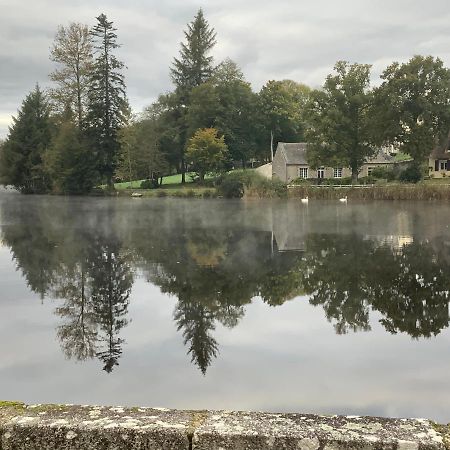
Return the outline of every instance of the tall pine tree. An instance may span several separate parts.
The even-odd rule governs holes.
[[[124,67],[123,63],[116,58],[112,51],[118,48],[116,30],[113,26],[113,22],[109,21],[104,13],[97,17],[97,24],[91,31],[96,58],[94,62],[89,89],[89,102],[87,118],[87,129],[89,137],[92,143],[94,152],[97,158],[97,170],[109,187],[113,187],[113,176],[116,166],[117,155],[120,147],[118,136],[118,132],[126,123],[128,105],[126,97],[124,77],[121,72]]]
[[[55,193],[70,195],[72,194],[79,195],[88,193],[93,187],[96,179],[95,164],[93,160],[92,153],[86,140],[76,125],[68,120],[59,125],[58,130],[54,137],[51,145],[45,155],[44,159],[48,174],[51,179],[52,186]]]
[[[214,69],[212,56],[210,56],[210,52],[216,43],[216,34],[213,28],[210,27],[204,16],[201,8],[191,23],[189,23],[185,32],[185,42],[181,43],[180,58],[175,58],[171,70],[172,80],[176,88],[177,104],[175,114],[177,125],[180,131],[179,147],[180,161],[180,165],[182,176],[182,180],[183,184],[185,180],[185,157],[184,155],[188,137],[187,134],[187,114],[189,109],[190,99],[190,94],[192,89],[200,85],[206,81],[212,76]]]
[[[50,187],[50,183],[46,173],[43,158],[44,153],[50,144],[51,136],[51,129],[48,104],[44,95],[38,86],[22,102],[22,107],[18,112],[17,117],[13,118],[13,124],[10,128],[8,137],[3,146],[0,158],[0,178],[5,185],[11,185],[23,193],[46,193]]]
[[[180,57],[174,59],[173,66],[171,70],[172,79],[177,89],[183,95],[187,97],[192,89],[206,81],[210,78],[213,72],[213,57],[208,55],[216,43],[216,34],[213,28],[210,27],[204,16],[202,9],[200,9],[192,22],[188,24],[188,29],[184,32],[186,41],[185,43],[181,43]]]

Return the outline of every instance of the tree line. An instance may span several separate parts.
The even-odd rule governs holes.
[[[115,54],[119,46],[115,25],[102,13],[93,27],[77,23],[59,27],[49,56],[57,66],[50,76],[53,87],[44,93],[38,86],[25,98],[4,142],[0,143],[0,181],[26,193],[46,193],[83,194],[101,184],[113,188],[115,181],[148,179],[156,187],[162,176],[179,172],[184,183],[187,170],[196,172],[201,181],[208,172],[218,173],[239,165],[245,168],[252,161],[269,162],[279,141],[309,143],[309,163],[313,168],[325,165],[350,167],[355,180],[363,163],[382,146],[392,146],[411,156],[417,168],[423,164],[427,155],[437,146],[447,147],[450,113],[450,72],[438,57],[416,56],[406,63],[393,62],[382,74],[380,86],[371,86],[371,65],[339,61],[319,90],[291,80],[269,81],[257,92],[253,91],[238,65],[229,59],[216,63],[211,55],[218,36],[200,9],[184,32],[184,40],[170,68],[173,90],[162,95],[141,113],[133,115],[127,101],[123,62]]]

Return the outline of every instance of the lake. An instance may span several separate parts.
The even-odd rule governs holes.
[[[450,334],[449,329],[450,205],[435,202],[389,202],[361,203],[273,201],[72,198],[28,196],[0,192],[0,399],[40,403],[61,403],[158,406],[187,409],[227,409],[430,418],[442,422],[450,422]]]

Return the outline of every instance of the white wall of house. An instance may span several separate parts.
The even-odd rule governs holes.
[[[350,168],[340,167],[334,168],[328,167],[317,169],[312,169],[307,165],[286,165],[286,179],[282,180],[288,183],[298,178],[302,178],[305,174],[305,170],[307,170],[307,179],[318,179],[320,174],[322,178],[328,179],[341,178],[346,178],[351,177],[352,173]],[[372,163],[370,164],[366,164],[362,167],[358,177],[360,178],[367,177],[372,170],[377,167],[388,167],[389,164]]]
[[[349,178],[352,174],[350,168],[344,167],[325,167],[317,169],[310,168],[308,164],[287,164],[286,156],[281,149],[276,152],[272,165],[272,177],[280,180],[286,183],[290,183],[294,180],[301,178],[314,179],[321,178],[330,179]],[[388,167],[393,165],[391,164],[372,162],[363,165],[358,176],[360,177],[367,177],[374,168],[379,167]]]
[[[272,163],[268,163],[268,164],[263,165],[255,169],[255,171],[264,177],[270,179],[272,179]]]
[[[442,159],[437,160],[433,158],[429,158],[429,176],[432,178],[441,178],[450,177],[450,166],[449,161],[445,159],[440,160]],[[438,170],[435,169],[437,168]]]

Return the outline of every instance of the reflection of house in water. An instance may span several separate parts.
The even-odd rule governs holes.
[[[414,240],[412,233],[412,226],[411,215],[406,213],[405,211],[399,211],[393,214],[392,221],[394,234],[368,234],[366,238],[376,242],[381,246],[387,246],[396,251],[399,252],[406,246],[412,244]]]
[[[286,232],[281,233],[274,233],[275,240],[277,245],[278,251],[282,252],[289,251],[296,251],[301,252],[306,250],[305,234],[301,234],[293,235]]]
[[[385,212],[378,215],[370,214],[366,205],[356,205],[349,207],[338,204],[311,204],[307,206],[292,201],[272,206],[272,230],[278,251],[284,252],[289,251],[303,252],[307,250],[308,237],[313,234],[344,234],[355,233],[383,245],[399,250],[413,242],[413,217],[408,211],[387,208]]]
[[[306,247],[306,237],[308,233],[308,209],[300,206],[297,202],[288,202],[281,207],[273,209],[273,234],[278,250],[282,252],[289,251],[305,251]]]
[[[387,246],[394,250],[401,251],[404,246],[409,245],[413,243],[413,235],[366,235],[365,238],[374,242],[376,242],[381,246]]]

